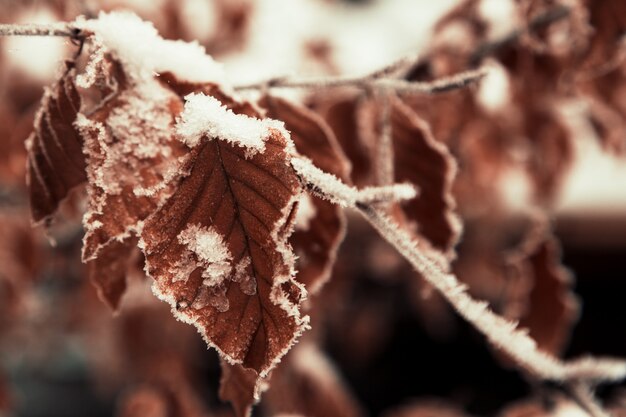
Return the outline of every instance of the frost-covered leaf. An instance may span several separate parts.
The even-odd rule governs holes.
[[[36,116],[34,133],[30,136],[27,143],[28,151],[28,183],[30,188],[31,214],[34,221],[39,222],[49,220],[70,190],[86,180],[85,159],[82,150],[83,139],[74,125],[81,106],[81,100],[74,83],[75,72],[72,68],[73,64],[67,63],[67,70],[54,86],[46,90],[39,110]]]
[[[525,253],[516,254],[519,258],[512,261],[521,274],[528,274],[532,281],[526,311],[519,317],[521,326],[528,328],[531,336],[537,343],[540,348],[559,356],[567,345],[571,331],[578,318],[580,307],[577,299],[572,292],[572,275],[560,264],[560,248],[555,238],[545,238],[532,247],[525,249]]]
[[[278,123],[232,113],[213,97],[197,95],[187,97],[188,103],[177,124],[181,139],[193,147],[182,170],[185,174],[177,183],[176,190],[155,213],[145,221],[140,244],[146,256],[147,270],[155,280],[154,291],[161,298],[169,302],[178,318],[196,326],[209,345],[216,347],[229,362],[242,364],[263,376],[275,365],[306,326],[307,319],[300,316],[298,305],[305,294],[304,289],[293,280],[294,258],[287,241],[292,229],[297,200],[301,192],[298,178],[289,165],[291,142]]]
[[[162,87],[155,81],[150,84],[128,84],[124,68],[120,67],[115,83],[119,89],[115,96],[88,118],[82,116],[77,123],[85,139],[85,152],[88,156],[88,209],[83,221],[86,231],[82,258],[86,260],[94,259],[100,250],[115,240],[121,240],[137,232],[141,226],[140,222],[150,215],[171,191],[168,184],[178,173],[180,165],[178,158],[184,153],[184,146],[175,138],[174,129],[175,118],[182,108],[182,104],[177,95]]]
[[[309,292],[314,293],[329,279],[336,253],[345,233],[345,218],[340,207],[314,195],[306,195],[300,200],[295,226],[295,231],[290,240],[298,259],[296,266],[298,273],[296,277],[298,281],[303,283]],[[284,122],[299,153],[311,159],[316,166],[326,172],[334,175],[345,182],[349,181],[350,165],[331,130],[319,116],[309,110],[277,97],[265,96],[260,103],[269,110],[267,116]]]
[[[461,230],[460,220],[454,212],[456,205],[452,192],[452,185],[456,172],[456,163],[445,145],[434,138],[427,124],[408,107],[399,100],[393,99],[391,106],[391,123],[394,159],[395,177],[396,182],[408,182],[416,185],[420,191],[418,196],[402,204],[404,212],[409,220],[416,222],[420,234],[427,238],[434,247],[445,253],[450,254],[459,238]]]

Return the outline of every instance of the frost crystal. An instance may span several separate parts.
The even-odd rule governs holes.
[[[263,152],[265,148],[265,141],[270,134],[270,129],[284,130],[282,122],[269,119],[262,120],[244,115],[239,115],[234,113],[215,98],[201,94],[190,94],[185,97],[186,103],[183,111],[177,123],[176,129],[181,140],[190,147],[194,147],[199,143],[202,136],[206,135],[211,138],[218,138],[248,149],[248,156],[259,152]]]
[[[212,228],[203,228],[197,225],[191,224],[178,235],[178,241],[186,247],[197,256],[198,260],[204,268],[202,275],[205,279],[204,284],[208,286],[219,285],[230,274],[232,269],[230,265],[232,257],[221,236]]]
[[[208,82],[219,84],[224,84],[224,73],[222,67],[206,54],[205,49],[196,42],[190,43],[179,41],[166,40],[161,37],[152,23],[143,21],[135,14],[128,12],[117,12],[107,13],[101,12],[96,20],[79,20],[74,24],[80,28],[94,32],[99,41],[103,43],[115,56],[123,62],[125,68],[138,80],[148,80],[163,72],[171,72],[181,79],[191,82],[203,83]]]

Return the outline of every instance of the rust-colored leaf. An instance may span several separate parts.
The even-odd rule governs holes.
[[[301,199],[296,220],[295,231],[290,240],[298,259],[296,266],[298,271],[297,280],[305,285],[310,293],[316,293],[329,278],[338,248],[345,234],[346,220],[340,207],[318,197],[306,195]],[[284,122],[299,153],[311,159],[317,167],[340,178],[345,182],[349,182],[350,165],[335,137],[331,130],[319,116],[304,107],[297,106],[281,98],[266,96],[261,103],[268,111],[267,116]]]
[[[364,142],[363,131],[368,129],[360,125],[361,114],[363,110],[363,101],[359,95],[352,94],[348,95],[328,98],[324,97],[318,98],[314,105],[315,110],[320,113],[333,132],[338,142],[351,164],[350,178],[355,185],[360,186],[371,185],[372,167],[373,161],[370,146]]]
[[[48,89],[44,95],[40,109],[35,118],[35,131],[28,140],[28,182],[30,189],[31,213],[34,222],[48,221],[55,212],[62,200],[66,197],[70,190],[86,180],[85,159],[82,150],[83,139],[74,124],[81,105],[81,100],[74,83],[75,76],[72,64],[67,63],[68,69],[52,88]]]
[[[535,247],[527,249],[526,254],[514,264],[520,273],[527,273],[532,280],[526,311],[520,318],[520,325],[529,329],[530,335],[537,343],[540,348],[559,356],[567,345],[571,331],[578,318],[579,304],[577,299],[572,292],[572,278],[570,272],[560,264],[560,249],[557,241],[553,238],[548,237],[537,243]]]
[[[154,292],[169,303],[177,317],[196,326],[209,344],[216,347],[228,361],[253,369],[262,376],[272,368],[306,326],[306,318],[301,318],[298,307],[305,290],[293,280],[294,258],[286,242],[291,232],[296,203],[300,193],[300,183],[289,163],[288,140],[278,129],[270,128],[263,140],[264,150],[253,153],[246,147],[215,137],[203,136],[193,148],[181,172],[189,173],[179,180],[175,191],[156,212],[146,220],[140,242],[146,256],[147,270],[155,280]]]
[[[250,416],[252,410],[252,406],[258,401],[263,382],[259,378],[257,372],[252,369],[247,369],[238,364],[231,364],[221,359],[220,364],[222,372],[220,380],[220,384],[219,395],[222,400],[230,402],[237,417],[245,417]]]
[[[356,417],[364,415],[356,400],[345,385],[337,371],[329,359],[315,346],[310,342],[302,342],[290,352],[285,361],[273,372],[269,382],[270,387],[265,395],[262,405],[269,410],[271,415],[283,413],[288,415],[299,414],[310,417]]]
[[[450,254],[459,238],[461,230],[460,220],[454,212],[456,204],[452,192],[452,185],[456,171],[456,163],[445,145],[434,138],[427,124],[408,107],[395,98],[391,105],[391,120],[395,173],[395,181],[400,182],[409,182],[416,185],[420,191],[419,196],[402,204],[405,214],[410,221],[416,222],[420,234],[427,238],[432,245],[444,253]]]
[[[180,165],[178,158],[184,153],[184,146],[175,138],[174,131],[175,118],[183,107],[177,95],[158,85],[149,86],[157,92],[145,93],[146,86],[126,86],[121,74],[117,76],[121,91],[90,117],[79,120],[80,129],[85,138],[85,151],[88,155],[89,199],[88,209],[83,221],[86,231],[83,250],[83,259],[87,261],[95,258],[102,249],[116,240],[121,240],[137,232],[141,221],[148,217],[172,190],[169,184],[178,174]],[[117,73],[124,70],[118,68]]]
[[[136,239],[132,238],[128,238],[122,241],[115,240],[102,249],[96,258],[87,263],[89,278],[96,287],[100,298],[103,301],[114,310],[118,309],[120,301],[127,287],[126,278],[130,262],[133,260],[135,253]]]

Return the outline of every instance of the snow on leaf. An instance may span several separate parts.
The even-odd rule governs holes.
[[[82,139],[74,124],[81,105],[81,100],[74,84],[74,71],[71,64],[67,63],[67,70],[52,88],[47,89],[42,100],[41,107],[35,118],[35,131],[27,140],[28,156],[28,182],[30,190],[31,214],[34,221],[39,222],[49,220],[70,190],[86,180],[85,165],[85,159],[82,152]]]
[[[319,197],[312,195],[301,201],[298,210],[296,229],[290,240],[298,257],[296,278],[305,285],[309,292],[316,293],[329,278],[338,248],[345,234],[346,221],[340,207]],[[326,172],[333,174],[345,182],[349,181],[350,165],[331,130],[319,116],[304,107],[297,106],[281,98],[266,96],[261,100],[261,104],[268,109],[268,117],[281,120],[285,123],[285,128],[289,130],[297,151],[312,160],[315,165]],[[308,218],[302,217],[302,213],[309,214]]]
[[[196,42],[189,42],[166,40],[158,35],[157,31],[152,23],[143,21],[136,15],[130,12],[115,12],[107,13],[101,12],[97,19],[87,20],[80,18],[74,23],[75,27],[94,33],[98,42],[104,44],[113,55],[113,58],[120,61],[128,71],[130,77],[136,81],[153,79],[154,75],[163,72],[170,72],[176,74],[178,78],[191,82],[203,83],[212,82],[219,84],[223,83],[224,75],[222,67],[206,54],[204,48]]]
[[[139,231],[142,222],[172,191],[168,183],[179,174],[180,163],[178,158],[184,154],[186,147],[175,138],[173,131],[176,115],[182,110],[182,104],[179,97],[155,81],[133,84],[126,76],[126,69],[120,64],[114,64],[113,76],[115,80],[109,83],[118,86],[116,94],[88,118],[80,115],[76,123],[85,139],[84,150],[88,158],[88,209],[83,220],[86,231],[82,256],[85,261],[95,258],[100,250],[114,240],[121,240]]]
[[[140,244],[146,256],[147,271],[155,280],[153,290],[160,298],[169,302],[178,318],[196,326],[209,345],[216,347],[228,362],[241,364],[264,376],[286,352],[299,334],[305,329],[308,318],[300,316],[298,305],[305,295],[304,289],[293,280],[295,259],[287,242],[293,226],[294,212],[301,191],[299,182],[289,163],[292,144],[283,129],[267,128],[265,123],[255,122],[263,137],[264,150],[250,154],[250,149],[225,138],[204,136],[191,151],[182,169],[187,174],[178,180],[176,190],[155,213],[146,220],[142,230]],[[233,113],[231,123],[250,124],[250,119]],[[195,240],[189,230],[193,230],[209,231],[211,238],[196,234]],[[213,242],[213,250],[197,250],[208,241]],[[216,264],[220,265],[217,272],[209,270]],[[219,262],[207,262],[208,258],[219,258]],[[207,120],[208,124],[221,122]]]
[[[271,119],[261,120],[243,115],[239,115],[226,108],[220,101],[213,97],[201,93],[185,95],[186,105],[177,124],[176,130],[181,140],[190,147],[195,147],[204,135],[225,140],[248,149],[248,157],[257,152],[263,152],[265,147],[264,141],[267,137],[270,129],[280,130],[282,127],[281,123]]]

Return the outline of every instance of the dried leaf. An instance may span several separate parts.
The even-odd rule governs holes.
[[[436,248],[450,256],[461,234],[461,223],[454,211],[456,205],[452,192],[452,185],[456,172],[456,163],[445,145],[434,138],[427,124],[408,107],[399,100],[393,99],[391,109],[391,120],[395,174],[395,181],[400,182],[409,182],[416,185],[420,191],[418,196],[402,204],[404,212],[409,220],[416,222],[420,233]]]
[[[221,119],[212,122],[208,119],[207,131],[214,128],[216,137],[201,136],[197,140],[181,172],[189,173],[179,180],[175,192],[144,224],[140,244],[146,256],[147,270],[155,280],[154,292],[169,303],[178,318],[196,326],[208,344],[217,348],[226,360],[253,369],[263,377],[283,355],[306,326],[307,319],[300,317],[298,307],[305,290],[293,280],[293,256],[286,242],[291,232],[296,202],[300,195],[299,181],[289,164],[289,140],[277,129],[270,127],[265,131],[252,131],[257,121],[227,112],[215,104],[215,99],[206,96],[206,101]],[[263,150],[241,146],[245,143],[255,143],[256,137],[261,138]],[[207,118],[206,108],[198,108],[198,117]],[[246,134],[247,142],[237,133]]]
[[[571,331],[578,318],[580,307],[577,299],[572,292],[572,276],[560,263],[560,251],[558,243],[555,238],[547,238],[537,243],[535,247],[529,250],[515,263],[519,273],[528,273],[532,278],[532,285],[529,296],[527,311],[519,318],[521,327],[527,327],[531,336],[537,343],[540,348],[555,355],[560,355],[567,345]]]
[[[265,395],[263,406],[268,409],[271,415],[282,413],[287,414],[300,414],[310,417],[355,417],[364,415],[353,395],[348,390],[331,361],[315,346],[310,342],[302,342],[290,352],[285,361],[273,372],[269,382],[270,387]]]
[[[126,277],[130,261],[132,261],[135,254],[134,249],[137,243],[136,239],[128,238],[122,241],[114,241],[102,249],[96,258],[87,263],[88,273],[90,279],[97,289],[100,299],[110,306],[113,310],[117,310],[121,299],[127,288]]]
[[[326,97],[322,97],[314,101],[314,107],[316,111],[320,113],[326,122],[331,128],[343,151],[348,158],[352,168],[350,174],[352,182],[358,186],[370,185],[372,173],[372,160],[371,149],[364,141],[362,133],[367,129],[360,125],[361,114],[363,110],[362,106],[363,102],[358,95],[346,95],[348,96],[333,97],[329,99]]]
[[[31,214],[35,222],[49,221],[61,202],[72,188],[86,181],[85,160],[82,150],[82,139],[74,124],[81,105],[81,100],[74,83],[75,74],[71,63],[67,63],[67,70],[52,88],[46,91],[40,109],[35,118],[35,131],[28,140],[27,147],[29,152],[28,159],[28,183],[30,188]]]
[[[316,293],[329,278],[339,246],[345,234],[346,220],[340,207],[316,196],[303,196],[299,205],[294,234],[290,237],[290,241],[298,258],[296,265],[298,272],[296,279],[304,285],[310,293]],[[307,157],[319,168],[338,177],[345,182],[349,182],[350,165],[331,130],[319,116],[303,107],[299,107],[281,98],[268,96],[262,99],[261,104],[268,109],[267,116],[284,122],[286,129],[290,131],[292,139],[298,152]]]
[[[128,85],[124,69],[120,64],[113,62],[115,80],[108,82],[119,87],[113,98],[87,119],[83,117],[77,121],[85,140],[85,152],[88,156],[88,209],[83,220],[86,231],[82,256],[85,261],[96,258],[100,250],[116,240],[120,241],[139,231],[141,224],[172,191],[170,181],[179,174],[180,163],[178,159],[184,152],[184,146],[175,138],[174,131],[175,118],[182,109],[182,102],[177,95],[162,87],[156,81],[147,85]]]
[[[259,380],[258,373],[252,369],[247,369],[238,364],[231,364],[221,359],[220,364],[222,372],[220,380],[220,386],[219,395],[221,400],[230,402],[234,410],[236,417],[246,417],[251,415],[252,405],[258,402],[260,394],[264,387],[263,381]]]

